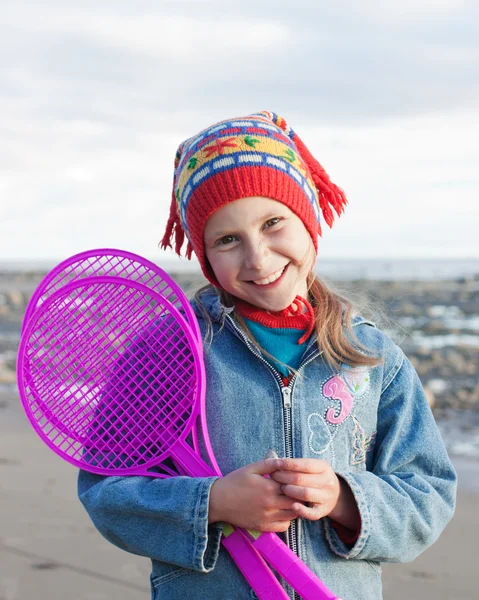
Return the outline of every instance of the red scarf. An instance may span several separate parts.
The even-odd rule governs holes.
[[[241,316],[271,328],[292,328],[306,331],[298,341],[298,345],[304,343],[309,337],[314,329],[315,321],[315,317],[314,310],[309,301],[297,295],[289,307],[280,311],[274,312],[269,312],[244,301],[239,299],[235,299],[235,306]]]

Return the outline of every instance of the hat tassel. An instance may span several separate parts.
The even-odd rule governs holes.
[[[331,227],[334,221],[333,209],[339,217],[344,210],[347,200],[344,191],[333,183],[324,169],[319,162],[315,159],[299,136],[295,132],[294,137],[294,142],[298,151],[305,162],[311,174],[314,183],[318,191],[319,199],[319,204],[326,222]]]
[[[162,249],[171,248],[174,240],[175,247],[175,251],[178,256],[181,256],[181,248],[184,241],[185,235],[178,212],[176,200],[174,193],[172,193],[172,197],[169,216],[164,235],[160,244]],[[191,249],[187,248],[186,254],[189,259],[191,256]],[[190,246],[189,242],[187,246]]]

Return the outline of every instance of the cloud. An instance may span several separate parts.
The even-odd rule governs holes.
[[[298,2],[293,11],[290,2],[265,3],[171,2],[140,2],[137,7],[125,2],[82,3],[73,6],[51,1],[46,4],[18,2],[4,15],[3,55],[10,89],[37,96],[39,112],[56,111],[70,117],[75,110],[112,119],[121,118],[123,106],[138,106],[169,112],[201,107],[201,111],[241,110],[247,103],[252,109],[281,106],[302,111],[318,121],[358,121],[398,115],[424,114],[428,111],[475,107],[479,104],[479,86],[476,71],[479,49],[476,27],[479,11],[475,3],[449,1],[405,3],[360,0],[354,3]],[[12,73],[11,56],[18,56]],[[29,20],[23,18],[28,6]]]
[[[398,2],[391,0],[360,0],[354,3],[340,1],[339,6],[344,9],[348,7],[357,16],[371,23],[396,28],[424,23],[428,25],[450,19],[455,16],[461,16],[472,3],[465,0],[428,0],[405,0]]]
[[[179,142],[217,120],[267,108],[283,114],[350,197],[348,211],[330,234],[326,232],[322,249],[331,255],[441,253],[477,255],[478,137],[473,133],[479,121],[478,36],[479,7],[476,2],[444,0],[395,3],[391,1],[286,2],[144,1],[108,0],[67,5],[61,0],[38,2],[19,0],[3,8],[0,29],[0,110],[3,118],[0,133],[0,257],[59,257],[90,247],[108,246],[127,247],[149,256],[155,253],[170,202],[173,156]]]

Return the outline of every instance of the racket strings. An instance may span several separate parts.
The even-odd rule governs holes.
[[[67,395],[62,384],[62,380],[69,379],[70,375],[75,379],[77,374],[75,371],[77,367],[77,364],[73,364],[73,369],[70,367],[72,366],[70,362],[66,361],[65,366],[62,372],[56,372],[53,381],[58,381],[60,378],[60,390],[64,393],[64,397],[68,399]],[[79,364],[83,363],[84,368],[88,369],[88,359],[83,352],[83,356],[79,356],[80,359]],[[98,344],[92,344],[90,351],[91,353],[98,352]],[[68,355],[69,351],[67,348],[66,352],[60,353],[60,362],[64,362],[65,355]],[[77,335],[73,336],[73,340],[81,339],[81,336]],[[48,390],[46,390],[40,386],[39,392],[44,392]],[[79,347],[77,343],[76,350],[77,356],[80,355],[78,351]],[[68,343],[67,346],[72,343],[72,339],[68,339]],[[40,340],[39,342],[40,344],[45,343],[45,341]],[[51,331],[55,329],[54,325],[53,323]],[[78,321],[79,325],[82,325],[81,320]],[[46,326],[48,329],[49,325],[47,322]],[[98,333],[102,336],[102,331]],[[97,335],[97,340],[94,341],[98,342],[99,341]],[[116,353],[112,358],[116,358]],[[104,363],[104,360],[99,363],[100,364]],[[88,381],[83,382],[88,384]],[[64,415],[61,416],[65,419]],[[64,375],[66,371],[67,375]],[[82,418],[81,414],[79,418]]]
[[[38,357],[42,356],[42,349],[49,345],[55,347],[58,364],[63,366],[62,371],[53,370],[54,378],[50,382],[81,379],[82,372],[88,372],[91,363],[98,354],[98,348],[102,345],[112,361],[119,356],[118,352],[111,353],[111,344],[115,345],[115,340],[105,332],[109,323],[103,323],[94,336],[88,335],[85,329],[85,325],[90,315],[85,315],[72,322],[70,317],[60,332],[53,314],[54,319],[48,319],[41,327],[50,334],[48,338],[42,337],[36,340],[39,347]],[[75,356],[78,360],[72,363],[64,358],[70,354],[70,347],[75,344]],[[51,369],[55,356],[49,355],[51,361],[46,367]],[[102,337],[108,338],[108,346],[102,343]],[[47,391],[41,386],[38,391],[43,392]],[[102,360],[99,364],[106,362]]]
[[[58,378],[63,376],[63,379],[68,379],[68,374],[66,378],[65,375],[65,371],[70,371],[70,364],[67,360],[63,373],[58,373],[57,371],[55,379],[58,381]],[[96,343],[91,345],[91,353],[99,352],[98,351],[98,343]],[[81,356],[81,361],[88,369],[88,361],[87,357],[83,354],[83,356]],[[62,362],[64,360],[65,354],[69,354],[69,350],[68,349],[66,353],[62,353],[61,358]],[[101,330],[97,333],[101,336],[99,337],[104,337],[102,332]],[[74,339],[81,339],[81,336],[74,336]],[[98,337],[98,335],[96,340],[93,341],[97,342],[101,342],[101,338],[99,341]],[[77,356],[78,354],[78,345],[76,349],[77,351]],[[104,360],[99,363],[100,364],[101,364],[105,362]],[[80,415],[80,419],[84,418],[82,417],[84,416]],[[82,325],[81,321],[79,321],[79,324]],[[75,363],[74,368],[76,368],[77,366]],[[64,392],[63,385],[62,387],[62,391]],[[44,390],[40,388],[40,391],[44,391]],[[111,342],[111,335],[109,341]],[[62,416],[64,418],[65,418],[63,414]],[[85,382],[83,383],[87,383],[89,382]],[[115,356],[112,357],[115,358]],[[47,326],[48,328],[48,323]]]
[[[191,400],[186,398],[195,384],[193,362],[186,352],[187,346],[177,325],[178,331],[162,331],[168,338],[168,347],[155,348],[153,330],[142,335],[143,355],[134,357],[133,363],[143,362],[142,370],[130,365],[127,371],[130,378],[118,377],[118,371],[111,376],[111,369],[127,342],[132,343],[131,332],[124,330],[118,331],[113,327],[105,334],[105,326],[124,321],[128,315],[133,332],[137,335],[139,319],[143,328],[148,321],[156,322],[161,318],[163,329],[167,320],[164,309],[154,311],[150,302],[125,295],[119,309],[117,296],[112,307],[108,301],[112,292],[106,287],[95,299],[94,307],[81,314],[73,313],[77,318],[76,327],[72,327],[73,316],[69,314],[65,328],[55,322],[55,306],[49,319],[45,319],[44,330],[48,330],[48,344],[56,349],[54,385],[41,381],[42,369],[51,368],[51,353],[40,350],[35,358],[39,363],[33,371],[33,379],[39,379],[35,396],[52,397],[53,401],[39,403],[35,400],[33,410],[40,425],[42,415],[49,424],[49,438],[64,451],[78,453],[88,445],[89,452],[115,449],[114,461],[118,462],[117,449],[127,456],[121,463],[127,466],[136,461],[148,462],[149,457],[158,454],[160,443],[167,445],[177,438],[191,411]],[[109,348],[102,353],[101,361],[96,360],[96,369],[83,379],[78,372],[80,364],[86,373],[98,357],[98,348],[103,344]],[[95,387],[105,381],[105,373],[109,374],[109,395],[104,392],[100,401]],[[57,421],[67,425],[62,432],[50,418],[53,405],[57,413]],[[162,399],[153,411],[151,399],[153,393]],[[120,389],[125,387],[125,381],[129,382],[127,400]],[[166,436],[160,437],[156,431],[161,422]],[[76,384],[65,391],[65,387],[72,384],[72,380],[80,379],[81,387]],[[45,347],[44,331],[37,344]],[[103,314],[109,311],[111,317],[105,322]],[[110,350],[112,343],[116,350],[114,354]],[[160,354],[161,350],[162,364],[158,366]],[[175,321],[170,318],[170,330]],[[61,403],[56,397],[63,394]],[[188,389],[183,390],[180,380]],[[153,375],[155,370],[161,377]]]
[[[125,301],[119,306],[115,304],[112,308],[108,305],[102,306],[99,301],[100,297],[96,295],[96,310],[93,312],[88,309],[83,314],[76,311],[69,319],[64,322],[64,327],[60,337],[58,333],[58,329],[55,316],[44,324],[44,330],[50,334],[50,338],[44,338],[38,341],[44,347],[53,339],[57,342],[56,349],[60,349],[58,344],[70,345],[74,343],[88,348],[89,353],[82,353],[82,367],[85,371],[88,367],[89,358],[97,358],[98,344],[114,358],[119,355],[115,348],[123,345],[125,336],[123,332],[115,332],[111,325],[117,326],[118,320],[124,317],[127,311],[131,311],[131,305]],[[56,309],[60,310],[63,308],[60,304]],[[105,319],[100,319],[99,315]],[[63,354],[60,359],[63,360]]]
[[[128,403],[130,410],[128,415],[123,414],[122,406],[110,401],[106,402],[110,430],[105,432],[108,438],[112,435],[111,427],[120,424],[115,433],[119,434],[124,451],[131,455],[133,448],[137,448],[141,443],[141,451],[146,461],[162,452],[179,437],[183,423],[178,417],[178,406],[182,404],[181,394],[182,390],[175,385],[174,396],[170,390],[165,390],[165,383],[171,383],[168,377],[166,368],[163,364],[155,365],[154,370],[150,364],[152,357],[147,354],[153,352],[154,357],[156,349],[151,347],[147,340],[142,340],[142,346],[135,346],[135,351],[131,363],[126,363],[126,369],[116,371],[115,377],[111,382],[115,392],[118,388],[117,379],[123,387],[127,388],[130,394],[129,398],[134,398],[134,402]],[[187,398],[181,412],[183,416],[189,417],[189,413],[185,413],[190,407],[190,402]],[[162,372],[160,383],[154,375],[155,371]],[[131,364],[135,365],[142,364],[142,371],[135,368],[131,369]],[[152,403],[152,396],[156,397],[161,402]],[[171,351],[163,357],[165,361],[169,358]],[[161,425],[162,435],[157,434]],[[113,397],[118,399],[118,394],[114,393]],[[170,418],[174,411],[176,418]],[[125,443],[129,444],[126,448]]]
[[[151,418],[151,398],[155,397],[154,413],[161,417],[162,431],[161,439],[156,433],[151,441],[157,442],[161,441],[165,445],[169,445],[178,434],[178,430],[183,426],[183,421],[189,417],[190,400],[187,394],[196,383],[192,378],[194,374],[194,365],[190,357],[186,356],[187,361],[178,362],[177,355],[184,354],[185,346],[181,340],[174,341],[169,330],[175,324],[172,320],[169,328],[165,329],[165,322],[162,323],[162,334],[167,335],[171,343],[168,348],[161,347],[161,356],[155,346],[155,334],[142,337],[141,345],[136,345],[133,360],[135,366],[132,370],[128,364],[127,369],[122,371],[118,370],[113,381],[117,390],[120,386],[129,390],[141,403],[141,409],[146,407],[149,412],[148,417]],[[178,381],[182,381],[183,385],[178,385]],[[140,371],[137,365],[141,365]],[[117,378],[120,384],[116,383]]]
[[[39,304],[46,300],[51,294],[65,286],[69,282],[88,277],[106,275],[126,278],[130,280],[138,281],[145,285],[154,289],[175,306],[182,305],[173,288],[158,274],[139,262],[127,257],[103,254],[98,256],[84,258],[67,266],[61,271],[54,274],[39,299]]]

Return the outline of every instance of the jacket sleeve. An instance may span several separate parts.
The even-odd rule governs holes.
[[[378,411],[376,442],[372,471],[352,471],[337,473],[347,481],[355,497],[361,518],[360,536],[352,547],[344,544],[332,526],[329,518],[324,520],[327,539],[333,552],[345,558],[364,559],[381,562],[407,562],[415,558],[438,538],[453,514],[455,505],[457,479],[415,369],[396,345],[397,360],[384,379]]]
[[[220,524],[208,524],[208,506],[211,487],[216,477],[194,478],[180,476],[166,479],[136,476],[120,477],[105,477],[81,470],[78,481],[78,496],[98,531],[109,541],[118,547],[129,552],[201,572],[209,572],[214,568],[218,554],[222,528]]]

